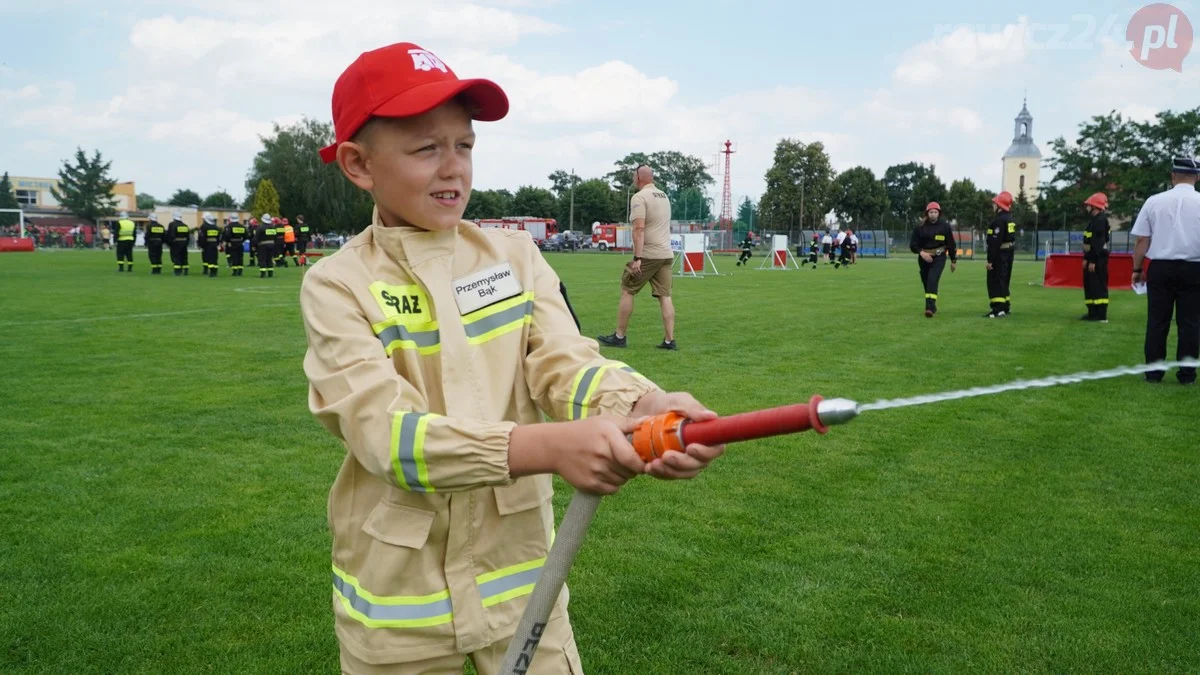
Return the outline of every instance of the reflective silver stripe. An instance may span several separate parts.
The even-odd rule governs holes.
[[[420,480],[415,455],[415,450],[417,430],[420,420],[428,415],[428,413],[406,413],[401,416],[398,444],[396,451],[402,470],[404,479],[409,489],[414,492],[426,492],[426,489]]]
[[[476,338],[482,336],[491,331],[519,320],[533,313],[534,303],[532,300],[526,302],[496,313],[463,326],[468,338]]]
[[[438,330],[426,331],[410,331],[402,325],[393,325],[380,332],[378,336],[386,350],[392,343],[400,340],[409,341],[415,344],[417,348],[424,348],[437,346],[440,341],[440,334]]]
[[[479,585],[480,597],[485,600],[491,597],[497,596],[520,587],[536,583],[542,570],[542,565],[533,569],[499,578]]]
[[[587,402],[587,393],[591,386],[593,380],[601,368],[599,366],[590,368],[585,372],[576,389],[576,394],[572,404],[572,411],[571,420],[577,420],[582,419],[583,412]]]
[[[333,584],[338,593],[347,600],[352,608],[372,620],[411,620],[430,619],[453,613],[450,599],[446,598],[421,604],[387,605],[373,603],[359,596],[354,586],[342,579],[335,573],[333,577]]]

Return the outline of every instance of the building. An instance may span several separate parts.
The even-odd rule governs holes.
[[[42,178],[10,176],[16,200],[30,216],[43,211],[60,217],[65,210],[55,198],[52,189],[58,189],[59,183],[58,178]],[[114,208],[118,211],[133,211],[137,209],[135,185],[133,181],[116,183],[111,192],[115,202]]]
[[[1042,155],[1033,140],[1033,118],[1028,109],[1026,101],[1015,120],[1014,136],[1013,141],[1003,156],[1002,190],[1010,192],[1017,199],[1023,190],[1029,203],[1035,206],[1039,191],[1039,184]]]

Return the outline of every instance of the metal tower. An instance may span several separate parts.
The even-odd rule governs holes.
[[[731,141],[728,140],[724,143],[725,149],[720,153],[725,155],[724,170],[724,181],[721,212],[719,220],[719,226],[726,229],[731,228],[733,220],[730,170],[731,162],[731,155],[737,150],[733,150]]]

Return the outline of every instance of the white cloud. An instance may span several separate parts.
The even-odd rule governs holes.
[[[949,91],[951,86],[974,83],[977,87],[987,75],[1012,67],[1025,61],[1028,54],[1028,23],[1023,16],[1016,24],[1010,24],[995,32],[987,32],[964,26],[956,28],[948,34],[920,44],[906,51],[893,74],[894,83],[901,86],[933,87]]]

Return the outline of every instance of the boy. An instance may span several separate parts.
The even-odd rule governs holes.
[[[343,672],[461,672],[467,656],[484,675],[497,670],[553,539],[552,473],[579,489],[609,495],[639,473],[671,480],[693,478],[724,450],[696,445],[646,465],[625,439],[638,418],[676,409],[695,421],[716,417],[687,394],[667,394],[624,364],[602,358],[595,342],[581,336],[558,279],[526,232],[480,228],[461,220],[472,185],[473,120],[498,121],[508,113],[504,91],[488,80],[460,80],[437,56],[407,42],[363,53],[339,78],[332,93],[336,142],[320,152],[353,183],[370,193],[375,203],[372,223],[337,252],[315,264],[302,283],[301,305],[309,346],[304,363],[311,411],[349,450],[329,496],[329,520],[333,536],[333,604]],[[544,633],[531,673],[581,673],[563,591]],[[543,414],[566,422],[541,424]]]

